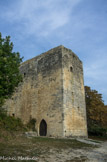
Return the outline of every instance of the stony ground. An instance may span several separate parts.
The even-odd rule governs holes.
[[[58,162],[107,162],[107,142],[105,142],[101,144],[100,148],[95,148],[91,149],[89,148],[82,149],[84,148],[80,149],[75,149],[71,148],[67,149],[57,150],[51,149],[50,151],[50,155],[49,153],[48,157],[44,157],[45,161]],[[44,161],[42,160],[44,159],[39,159],[40,162]]]
[[[26,137],[23,135],[17,135],[11,134],[13,135],[4,138],[0,138],[0,161],[27,161],[47,162],[107,162],[107,141],[97,141],[93,140],[73,139],[58,139],[50,138],[30,137]]]
[[[87,141],[83,140],[83,142],[88,143],[94,145],[91,147],[86,147],[74,149],[73,148],[61,149],[50,149],[50,150],[47,156],[41,156],[40,160],[38,157],[38,161],[40,162],[44,161],[49,162],[107,162],[107,142],[101,142],[99,143]],[[78,140],[80,141],[79,138]]]

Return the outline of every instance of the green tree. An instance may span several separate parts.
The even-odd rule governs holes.
[[[103,127],[104,129],[107,128],[107,117],[106,119],[107,113],[107,106],[103,104],[105,103],[103,102],[102,98],[102,94],[97,94],[99,93],[95,90],[91,90],[91,88],[87,86],[85,86],[85,91],[86,103],[87,119],[88,129],[89,133],[92,129],[94,130],[98,128],[101,128],[101,131]]]
[[[15,87],[17,87],[19,82],[22,80],[21,73],[20,75],[19,68],[21,61],[22,63],[22,58],[20,58],[20,54],[17,52],[18,53],[12,52],[13,50],[13,44],[14,43],[10,42],[10,36],[5,36],[7,37],[3,39],[1,33],[0,34],[0,105],[1,107],[5,99],[9,98],[14,91],[15,89]]]

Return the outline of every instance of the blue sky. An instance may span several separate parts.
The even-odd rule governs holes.
[[[103,94],[103,98],[106,105],[107,103],[107,43],[107,0],[0,0],[0,31],[3,37],[9,35],[11,36],[11,40],[14,44],[14,52],[20,52],[21,56],[24,56],[24,61],[44,52],[56,46],[63,45],[68,48],[72,49],[72,51],[76,53],[83,62],[84,68],[84,77],[85,85],[89,85],[92,89],[96,89],[99,93]]]

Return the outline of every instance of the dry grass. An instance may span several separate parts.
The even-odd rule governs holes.
[[[28,138],[21,134],[22,133],[13,132],[15,133],[8,132],[8,133],[4,131],[5,132],[1,132],[5,135],[0,138],[0,156],[9,157],[14,157],[17,159],[17,157],[21,156],[24,157],[36,157],[37,159],[39,158],[46,159],[49,155],[52,150],[57,152],[61,153],[61,150],[72,149],[81,149],[93,147],[92,145],[87,144],[80,142],[75,139],[57,139],[53,138],[39,137]],[[35,161],[33,160],[28,160],[31,161]],[[14,160],[17,161],[19,161],[18,160]],[[25,161],[27,160],[22,160]],[[84,159],[83,157],[82,159]],[[14,161],[13,159],[12,161]]]

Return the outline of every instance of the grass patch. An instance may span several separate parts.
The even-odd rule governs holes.
[[[107,141],[107,137],[103,136],[89,136],[90,139],[97,141]]]
[[[0,146],[0,156],[3,157],[9,157],[14,158],[17,160],[14,161],[22,161],[20,160],[18,160],[19,157],[27,158],[31,158],[33,157],[38,158],[42,153],[42,152],[41,148],[37,147],[37,146],[32,144],[32,142],[25,138],[24,140],[23,138],[21,139],[11,140],[10,142],[6,143],[1,143]],[[27,160],[22,160],[24,161],[29,161]],[[31,161],[35,161],[33,160],[28,160]]]
[[[61,152],[62,149],[70,149],[68,148],[75,149],[83,149],[88,147],[89,148],[93,147],[92,145],[83,143],[78,141],[75,139],[63,139],[45,138],[41,137],[31,138],[30,139],[25,137],[25,136],[20,136],[12,138],[11,139],[11,140],[6,141],[2,141],[0,144],[0,156],[13,157],[23,156],[24,157],[34,157],[32,156],[39,158],[40,156],[44,156],[46,157],[50,154],[50,150],[56,150],[60,152]]]
[[[40,144],[44,146],[53,147],[62,149],[71,148],[75,148],[76,149],[88,147],[93,147],[93,145],[84,143],[82,142],[80,142],[75,139],[61,139],[53,138],[39,137],[35,137],[37,138],[33,138],[32,141],[34,143]]]
[[[78,157],[76,157],[70,160],[65,161],[67,162],[86,162],[87,158],[88,157],[82,156]]]

